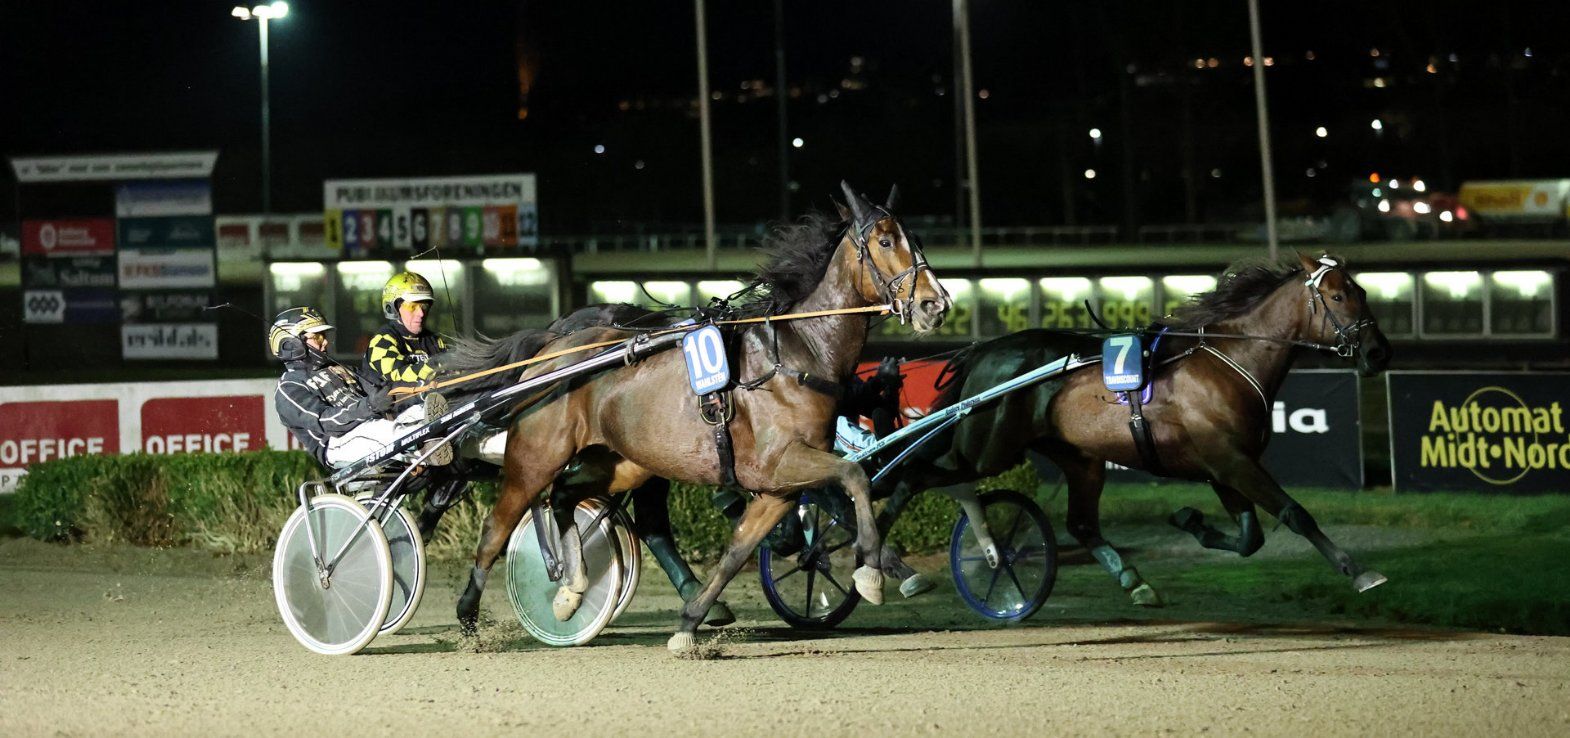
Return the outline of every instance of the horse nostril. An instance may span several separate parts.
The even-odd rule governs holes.
[[[920,302],[920,306],[925,312],[932,313],[938,313],[942,308],[941,304],[938,300],[925,299]]]

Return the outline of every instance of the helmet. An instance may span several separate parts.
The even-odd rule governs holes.
[[[305,358],[307,354],[303,337],[307,334],[327,331],[334,329],[318,311],[310,307],[294,307],[281,312],[276,316],[269,332],[268,343],[270,351],[274,357],[284,361],[297,361]]]
[[[384,286],[382,297],[382,306],[384,317],[389,320],[397,321],[399,303],[405,301],[422,301],[434,303],[434,292],[428,280],[417,274],[405,271],[394,276]]]

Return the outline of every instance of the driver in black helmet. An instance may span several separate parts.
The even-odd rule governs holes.
[[[424,410],[416,405],[392,420],[385,417],[393,403],[385,390],[367,394],[356,374],[327,356],[332,326],[312,307],[297,307],[278,313],[269,333],[269,349],[286,366],[275,391],[275,405],[281,421],[308,452],[324,465],[333,468],[345,466],[381,448],[424,419]]]

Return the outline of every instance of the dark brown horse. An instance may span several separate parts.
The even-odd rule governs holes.
[[[1179,510],[1169,520],[1205,546],[1250,555],[1262,545],[1263,533],[1255,511],[1256,504],[1309,541],[1361,592],[1385,582],[1383,575],[1360,567],[1319,529],[1312,516],[1281,488],[1259,462],[1268,441],[1272,402],[1298,350],[1313,343],[1355,360],[1365,376],[1381,372],[1391,359],[1390,347],[1368,310],[1364,293],[1337,259],[1299,257],[1297,264],[1245,266],[1229,270],[1216,290],[1198,296],[1163,321],[1175,333],[1208,333],[1206,338],[1167,335],[1160,343],[1152,399],[1143,412],[1152,424],[1158,469],[1148,469],[1129,430],[1130,411],[1104,385],[1098,364],[1017,392],[978,410],[955,426],[949,444],[942,439],[897,476],[891,509],[886,509],[884,523],[917,490],[964,484],[1002,472],[1024,461],[1028,451],[1051,460],[1064,472],[1068,488],[1068,529],[1117,580],[1137,605],[1160,605],[1160,597],[1102,536],[1098,518],[1107,462],[1210,484],[1239,528],[1230,536],[1209,525],[1192,507]],[[980,345],[955,362],[956,378],[936,403],[941,408],[1071,353],[1092,357],[1101,353],[1098,338],[1031,329]]]
[[[675,652],[690,649],[700,620],[763,537],[785,513],[799,490],[832,482],[849,492],[862,519],[856,547],[866,563],[854,576],[858,592],[874,603],[881,601],[880,538],[872,519],[867,477],[860,467],[831,452],[835,397],[825,390],[853,371],[868,333],[867,313],[768,323],[736,331],[731,354],[734,376],[756,389],[736,388],[731,395],[734,472],[740,486],[755,493],[712,580],[682,610],[680,628],[668,644]],[[593,468],[588,476],[605,479],[604,492],[632,490],[653,476],[714,485],[724,481],[711,428],[698,414],[681,351],[668,351],[628,366],[568,382],[543,401],[521,409],[509,428],[503,484],[482,536],[470,582],[457,607],[460,624],[472,629],[488,572],[528,506],[572,460]],[[769,297],[758,305],[762,313],[775,314],[889,305],[920,334],[939,327],[952,302],[893,213],[895,192],[883,208],[872,204],[846,186],[847,222],[841,227],[810,216],[801,225],[777,231],[767,245],[773,257],[759,275]],[[626,330],[604,327],[581,330],[544,346],[544,353],[630,335]],[[534,376],[582,360],[579,354],[532,366],[524,376]],[[558,596],[558,616],[573,609],[574,583],[570,579]]]

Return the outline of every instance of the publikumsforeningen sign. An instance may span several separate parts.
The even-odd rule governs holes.
[[[1570,402],[1570,373],[1481,373],[1393,372],[1388,375],[1393,477],[1396,490],[1520,491],[1525,492],[1570,492],[1570,432],[1563,408]]]

